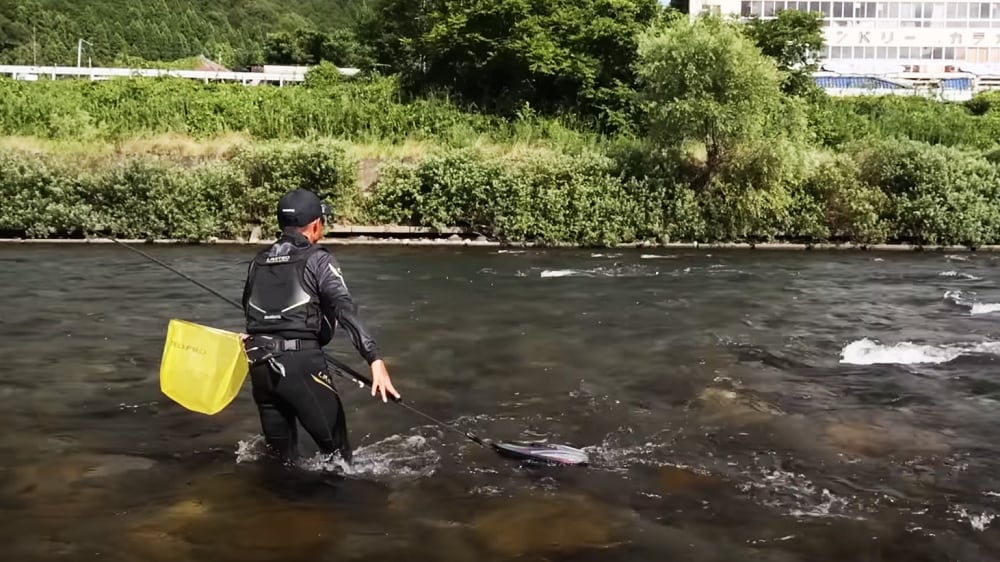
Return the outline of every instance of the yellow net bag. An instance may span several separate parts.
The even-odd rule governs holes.
[[[248,372],[248,364],[239,334],[172,318],[169,323],[160,369],[160,383],[161,391],[184,408],[208,415],[214,415],[229,405],[239,392]]]

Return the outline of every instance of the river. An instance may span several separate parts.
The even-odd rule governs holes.
[[[34,245],[0,246],[0,425],[0,517],[5,560],[202,561],[434,560],[927,561],[983,561],[1000,556],[1000,378],[996,361],[1000,353],[1000,256],[990,254],[624,250],[614,252],[333,246],[362,314],[382,345],[395,386],[410,404],[478,435],[498,439],[546,439],[586,449],[589,467],[525,468],[338,378],[356,455],[353,467],[320,457],[305,432],[299,434],[307,457],[297,470],[283,470],[264,459],[249,381],[235,401],[216,417],[187,412],[160,393],[157,375],[167,321],[174,317],[239,331],[239,311],[212,295],[120,246]],[[146,247],[142,249],[238,300],[251,247]],[[339,332],[333,350],[352,366],[364,365]]]

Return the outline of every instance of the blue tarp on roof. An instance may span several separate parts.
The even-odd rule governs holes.
[[[815,78],[816,84],[820,87],[828,89],[905,89],[904,87],[886,80],[873,77],[861,76],[821,76]]]
[[[967,78],[950,78],[941,80],[941,85],[942,89],[961,90],[969,90],[973,89],[973,83],[971,78],[965,77]]]

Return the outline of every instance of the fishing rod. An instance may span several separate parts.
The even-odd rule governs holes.
[[[402,401],[402,398],[389,395],[394,402],[441,427],[451,430],[482,446],[489,448],[501,455],[510,458],[545,464],[578,465],[588,465],[588,457],[584,451],[564,445],[533,442],[502,441],[496,442],[479,437],[433,417]],[[233,299],[189,276],[158,259],[113,237],[107,239],[143,257],[202,288],[243,311],[244,307]],[[372,381],[349,366],[326,353],[324,349],[323,354],[329,368],[333,367],[333,371],[345,379],[345,372],[363,386],[372,387]]]

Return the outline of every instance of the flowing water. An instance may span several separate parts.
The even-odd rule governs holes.
[[[239,310],[122,247],[22,245],[0,248],[0,470],[0,535],[6,560],[202,561],[399,560],[979,561],[1000,559],[1000,372],[1000,258],[990,254],[665,251],[507,251],[492,249],[334,247],[363,316],[381,342],[395,385],[410,404],[478,435],[499,439],[546,439],[587,449],[590,467],[534,468],[518,465],[338,378],[357,455],[353,466],[320,457],[301,431],[306,458],[296,470],[276,467],[264,457],[249,384],[228,408],[214,417],[185,411],[159,392],[158,369],[167,320],[176,317],[239,331]],[[238,300],[251,247],[152,247],[146,251]],[[363,365],[341,334],[333,349],[354,366]]]

